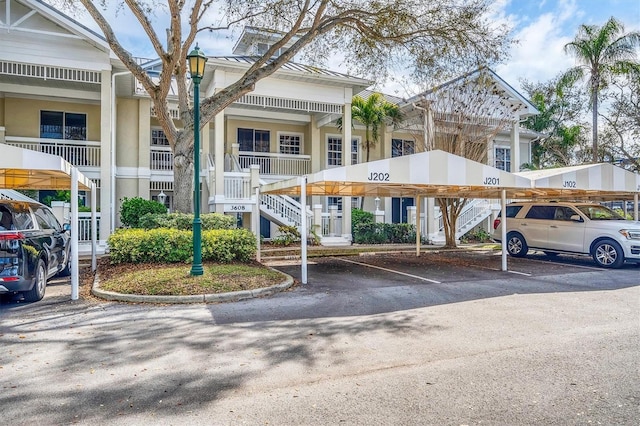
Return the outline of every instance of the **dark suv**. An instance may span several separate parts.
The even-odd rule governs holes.
[[[44,296],[48,279],[57,274],[70,275],[70,237],[68,232],[64,230],[52,212],[47,206],[34,202],[29,202],[6,200],[0,200],[0,295],[22,293],[26,301],[31,302],[41,300]]]

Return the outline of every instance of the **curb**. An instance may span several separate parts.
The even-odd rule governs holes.
[[[268,296],[284,291],[293,286],[294,282],[293,277],[280,271],[276,271],[287,277],[283,283],[268,287],[251,290],[245,290],[233,292],[209,294],[197,295],[175,296],[157,295],[138,295],[117,293],[100,289],[99,286],[100,280],[97,272],[95,276],[91,292],[95,296],[110,301],[142,303],[175,304],[210,303],[215,303],[234,302],[254,298]]]

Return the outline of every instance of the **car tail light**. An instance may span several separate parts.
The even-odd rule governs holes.
[[[4,277],[0,278],[0,281],[3,282],[11,282],[20,280],[20,277],[14,276],[10,277]]]
[[[496,218],[493,223],[493,228],[494,230],[497,229],[501,222],[500,218]]]
[[[19,240],[24,239],[24,235],[20,232],[2,232],[4,233],[0,233],[0,241],[5,240]]]

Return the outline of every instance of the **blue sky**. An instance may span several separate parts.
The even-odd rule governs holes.
[[[609,17],[614,16],[625,24],[625,30],[640,30],[640,0],[494,0],[493,5],[493,14],[491,18],[499,22],[507,22],[513,29],[513,37],[520,41],[511,50],[511,57],[502,64],[494,66],[494,70],[516,89],[520,89],[520,78],[536,82],[549,80],[575,64],[573,59],[563,52],[563,46],[574,38],[578,28],[582,24],[602,25]],[[153,53],[149,48],[145,49],[144,35],[132,16],[120,15],[111,21],[120,40],[134,55],[151,57]],[[202,49],[209,55],[229,55],[235,40],[219,36],[206,38],[203,34],[197,38]],[[385,88],[388,93],[403,96],[413,95],[396,90],[390,86]],[[81,19],[89,26],[99,31],[91,19]],[[328,67],[341,70],[340,64],[336,63]],[[163,33],[159,31],[161,38]]]
[[[499,19],[507,20],[514,29],[514,37],[520,41],[511,51],[511,58],[504,63],[494,68],[497,73],[515,87],[520,88],[519,80],[523,78],[532,81],[548,81],[559,73],[575,65],[574,59],[564,53],[563,46],[573,39],[581,24],[601,25],[612,16],[624,23],[626,31],[640,30],[640,0],[496,0]]]

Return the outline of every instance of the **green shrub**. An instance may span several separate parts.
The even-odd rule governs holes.
[[[462,242],[468,243],[471,242],[490,242],[491,238],[490,234],[483,228],[478,228],[470,231],[465,234],[460,238]]]
[[[355,232],[355,226],[362,223],[374,223],[375,219],[373,213],[368,212],[361,209],[356,208],[352,208],[351,212],[352,216],[352,234],[356,233]]]
[[[301,234],[295,226],[287,226],[283,225],[278,227],[279,235],[271,240],[274,245],[284,246],[288,246],[292,244],[301,240]]]
[[[140,228],[139,221],[141,217],[148,213],[166,213],[167,211],[166,207],[161,203],[154,201],[146,200],[140,197],[128,198],[126,196],[123,200],[120,211],[120,216],[122,224],[125,226],[133,228]]]
[[[145,229],[168,228],[187,230],[191,231],[194,217],[193,214],[175,213],[148,213],[141,217],[139,221],[139,227]],[[202,230],[225,229],[234,229],[236,226],[236,217],[218,213],[207,213],[200,216],[202,224]]]
[[[395,224],[362,222],[356,225],[353,236],[355,243],[362,244],[374,244],[397,243],[411,243],[415,242],[416,236],[415,226],[404,223]]]
[[[193,236],[191,231],[162,228],[148,230],[138,229],[121,229],[111,234],[108,240],[111,262],[115,263],[172,262],[191,262],[193,257]],[[256,252],[256,239],[253,233],[245,229],[234,229],[230,230],[208,230],[202,232],[202,260],[226,263],[235,261],[246,262],[252,259]]]

